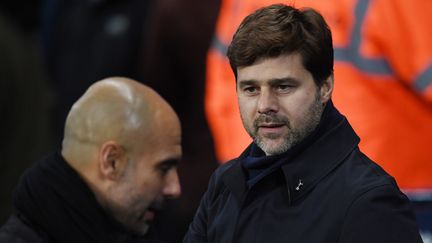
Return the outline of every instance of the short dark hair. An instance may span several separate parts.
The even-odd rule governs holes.
[[[253,64],[258,58],[275,57],[285,54],[299,53],[303,60],[303,65],[312,75],[317,86],[321,86],[324,81],[333,73],[333,64],[334,60],[333,53],[332,37],[330,29],[321,14],[311,8],[297,9],[291,6],[280,4],[274,4],[257,10],[244,19],[237,30],[228,49],[227,55],[232,69],[237,79],[237,67],[248,66]]]

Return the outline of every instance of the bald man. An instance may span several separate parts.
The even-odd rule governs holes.
[[[21,178],[15,192],[14,205],[17,211],[0,230],[0,242],[121,242],[147,242],[144,236],[147,232],[150,224],[166,199],[175,198],[181,194],[176,165],[182,155],[181,146],[181,132],[179,119],[171,107],[153,90],[130,79],[116,77],[106,79],[93,84],[73,106],[67,118],[63,143],[61,153],[55,153],[35,163]]]

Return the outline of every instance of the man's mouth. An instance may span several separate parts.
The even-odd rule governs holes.
[[[285,125],[286,124],[280,123],[260,123],[262,124],[258,124],[258,127],[270,128],[281,127]]]
[[[285,117],[277,116],[261,115],[256,118],[254,122],[254,126],[256,130],[256,132],[260,131],[266,133],[279,133],[286,126],[289,130],[290,126],[289,121]]]
[[[259,124],[257,129],[265,133],[277,133],[281,131],[285,125],[286,124],[276,123],[266,123],[262,124]]]
[[[142,216],[142,220],[147,221],[153,221],[156,216],[157,213],[163,209],[165,203],[163,200],[153,202],[147,209]]]
[[[155,212],[153,210],[149,209],[147,209],[142,218],[143,220],[149,222],[149,221],[153,221],[155,217]]]

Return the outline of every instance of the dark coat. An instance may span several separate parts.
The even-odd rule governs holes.
[[[223,165],[214,173],[194,219],[184,240],[185,243],[208,242],[226,243],[231,242],[237,243],[242,242],[252,243],[257,242],[277,243],[282,242],[305,243],[343,243],[404,242],[409,243],[422,242],[408,198],[400,191],[394,179],[361,152],[358,147],[359,139],[345,118],[321,137],[278,170],[266,177],[249,190],[245,185],[245,176],[240,162],[249,154],[249,148],[238,158]]]
[[[35,226],[31,225],[31,223],[21,215],[22,216],[13,215],[9,219],[4,226],[0,229],[0,243],[25,243],[29,242],[34,243],[45,243],[52,242],[45,236],[36,230]]]
[[[62,243],[142,243],[153,242],[150,235],[145,237],[136,235],[115,220],[98,202],[93,192],[79,175],[64,159],[60,153],[54,153],[34,163],[21,177],[14,194],[14,206],[18,214],[12,216],[7,223],[0,228],[0,243],[20,242],[43,243],[57,242]]]

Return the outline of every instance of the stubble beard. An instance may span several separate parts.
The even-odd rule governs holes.
[[[316,92],[315,99],[313,103],[310,106],[307,113],[304,117],[302,121],[300,121],[298,127],[293,127],[288,118],[284,116],[279,116],[276,114],[262,114],[255,119],[252,129],[246,126],[244,127],[248,133],[253,139],[255,144],[260,148],[268,155],[276,155],[284,153],[302,141],[315,130],[321,120],[321,116],[324,109],[319,92]],[[259,129],[258,124],[262,122],[282,124],[289,130],[285,133],[281,134],[268,134],[265,136],[259,135],[258,130]],[[279,142],[275,141],[277,140],[282,140]]]
[[[149,222],[142,221],[140,218],[144,212],[143,199],[137,193],[135,187],[133,187],[133,168],[127,168],[125,174],[122,175],[122,183],[116,187],[109,190],[106,197],[100,194],[101,193],[96,194],[97,199],[108,215],[110,215],[113,219],[119,223],[128,231],[137,235],[145,235],[149,229]],[[128,166],[130,166],[132,162],[128,159]],[[146,208],[150,207],[148,204]]]
[[[140,218],[143,214],[143,210],[137,210],[138,208],[142,208],[142,206],[136,204],[141,204],[142,199],[134,196],[134,191],[131,189],[127,189],[128,192],[126,196],[129,199],[125,199],[120,202],[112,199],[118,196],[120,192],[124,196],[125,191],[112,190],[109,194],[109,198],[105,198],[104,200],[98,200],[99,202],[106,212],[109,215],[116,221],[122,225],[126,230],[134,234],[139,235],[144,235],[148,232],[149,226],[149,222],[142,221]]]

